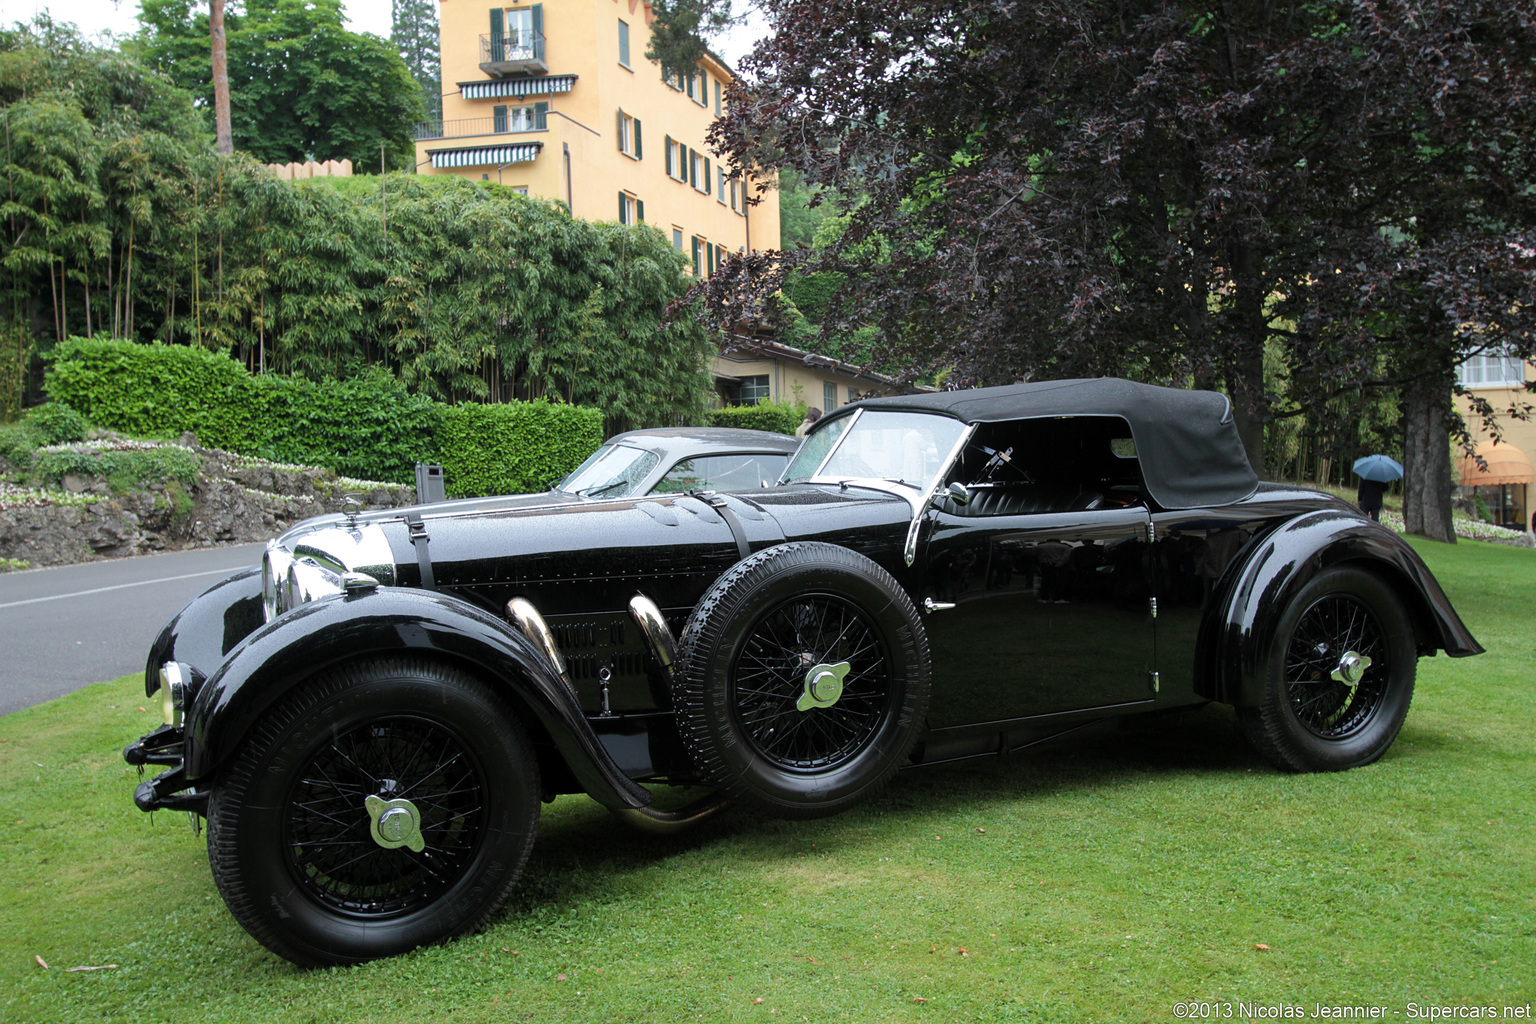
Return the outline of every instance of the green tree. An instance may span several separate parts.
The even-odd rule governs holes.
[[[237,6],[231,2],[226,17],[234,145],[266,163],[350,158],[357,169],[379,168],[381,154],[389,167],[410,167],[415,157],[409,131],[422,117],[421,88],[392,44],[377,37],[345,30],[340,0],[245,0]],[[143,0],[140,17],[141,33],[129,44],[132,52],[190,92],[205,106],[212,103],[209,15],[197,0]]]
[[[392,0],[392,19],[391,42],[397,49],[405,65],[421,88],[424,114],[428,119],[439,119],[442,115],[441,74],[438,19],[434,0]]]

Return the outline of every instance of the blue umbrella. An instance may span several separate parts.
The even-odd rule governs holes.
[[[1401,479],[1404,474],[1401,464],[1395,460],[1383,454],[1373,454],[1357,459],[1353,465],[1353,472],[1363,479],[1381,482],[1388,482]]]

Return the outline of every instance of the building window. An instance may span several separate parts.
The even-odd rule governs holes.
[[[618,143],[620,151],[633,158],[638,160],[642,158],[642,146],[641,123],[638,119],[619,110],[617,123]]]
[[[726,183],[725,173],[722,167],[717,167],[717,180],[718,188],[717,201],[724,206],[727,202]]]
[[[619,63],[626,68],[631,68],[630,53],[629,25],[621,19],[618,23],[618,35]]]
[[[720,80],[714,80],[714,112],[716,117],[722,116],[722,105],[721,98],[722,86]]]
[[[666,135],[665,144],[665,169],[668,176],[678,181],[687,181],[689,161],[687,147]]]
[[[836,387],[835,383],[831,382],[824,382],[823,395],[823,412],[831,412],[837,406]]]
[[[738,405],[755,405],[770,400],[769,383],[769,375],[766,374],[740,378],[739,384],[729,389],[733,393],[728,396]]]
[[[700,236],[694,235],[691,240],[692,248],[692,262],[694,275],[700,277],[707,276],[712,269],[710,265],[713,246]]]
[[[1467,387],[1517,386],[1524,382],[1524,364],[1520,358],[1496,354],[1484,354],[1470,357],[1458,366],[1458,382]]]
[[[497,133],[542,131],[546,130],[548,102],[521,106],[512,106],[498,105],[493,108],[493,131]]]
[[[674,227],[672,232],[673,244],[675,249],[679,252],[683,252],[683,233],[682,228]]]
[[[511,186],[513,192],[526,197],[529,193],[529,187],[525,185],[523,186]]]
[[[699,190],[699,181],[704,158],[696,151],[687,151],[688,159],[686,180],[693,184],[694,188]]]
[[[509,62],[535,60],[542,60],[542,4],[535,4],[525,8],[494,8],[490,10],[490,59],[496,62]]]
[[[663,81],[673,89],[681,91],[683,87],[676,71],[671,71],[663,70],[662,77]]]
[[[847,386],[847,402],[852,403],[858,399],[858,393],[852,385]]]
[[[618,195],[619,215],[619,223],[625,225],[636,225],[644,222],[644,203],[629,193],[621,191]]]

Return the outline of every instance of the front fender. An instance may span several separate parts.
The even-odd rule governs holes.
[[[1259,541],[1246,559],[1232,564],[1219,582],[1211,611],[1202,624],[1198,641],[1196,693],[1205,698],[1242,706],[1255,706],[1263,700],[1264,668],[1276,636],[1278,620],[1296,594],[1321,571],[1346,563],[1377,573],[1393,587],[1409,613],[1420,655],[1442,649],[1455,658],[1484,652],[1462,621],[1428,568],[1400,536],[1387,529],[1344,510],[1322,510],[1297,517]]]
[[[239,571],[217,582],[193,598],[167,623],[151,646],[146,663],[145,676],[146,696],[153,698],[158,690],[160,669],[167,661],[180,661],[192,666],[205,675],[212,673],[241,642],[263,625],[261,568],[257,566]]]
[[[186,777],[193,782],[206,778],[232,753],[260,716],[285,694],[320,670],[368,654],[414,651],[452,660],[502,690],[528,709],[546,731],[586,792],[609,807],[634,808],[649,804],[649,793],[629,780],[612,760],[586,721],[574,696],[532,644],[491,614],[447,594],[413,589],[384,588],[369,592],[355,592],[311,601],[261,627],[238,646],[198,691],[187,720]]]

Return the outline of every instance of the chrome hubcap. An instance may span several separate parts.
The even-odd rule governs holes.
[[[1372,658],[1353,651],[1348,651],[1341,656],[1337,666],[1330,674],[1332,679],[1352,689],[1358,685],[1372,664]]]

